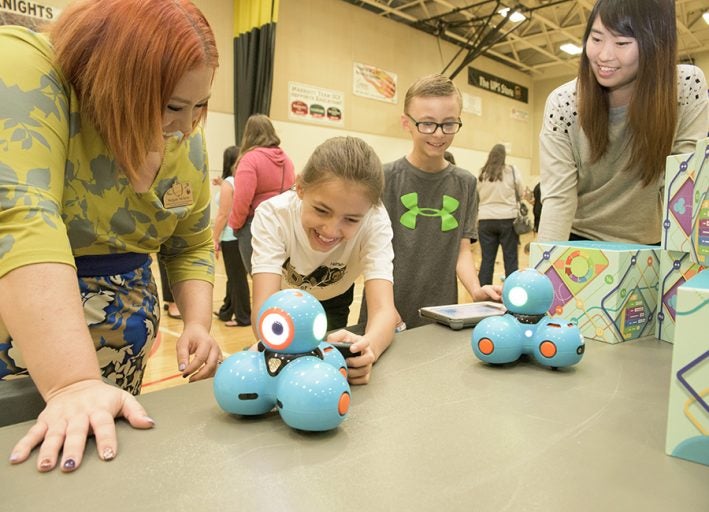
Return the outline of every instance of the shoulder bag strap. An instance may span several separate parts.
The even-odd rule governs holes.
[[[511,166],[513,175],[513,186],[518,207],[519,207],[520,203],[520,199],[518,191],[516,185],[516,179],[515,168],[512,164]]]

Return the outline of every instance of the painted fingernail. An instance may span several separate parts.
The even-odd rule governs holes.
[[[178,365],[178,370],[183,372],[186,367],[185,363],[180,363],[179,367]]]
[[[69,471],[73,471],[76,467],[76,463],[74,459],[68,458],[70,459],[66,459],[62,466],[64,470]]]
[[[107,447],[103,450],[102,455],[102,457],[104,461],[109,461],[115,458],[115,453],[113,449],[109,447]]]
[[[52,469],[53,465],[52,460],[48,458],[47,458],[40,460],[39,468],[40,470],[45,471],[51,469]]]
[[[148,416],[144,416],[144,419],[149,422],[153,426],[155,425],[155,421],[150,417]]]
[[[15,453],[12,453],[9,459],[10,463],[16,463],[20,458],[19,454]]]

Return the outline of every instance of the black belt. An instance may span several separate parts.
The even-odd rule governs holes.
[[[79,277],[106,276],[126,273],[140,267],[147,263],[150,259],[149,254],[137,253],[120,253],[116,254],[96,255],[79,256],[74,258],[77,268],[77,273]]]

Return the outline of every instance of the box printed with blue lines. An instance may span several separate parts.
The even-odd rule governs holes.
[[[617,343],[654,334],[658,303],[659,247],[609,242],[579,241],[575,242],[531,243],[529,266],[535,268],[550,278],[554,288],[554,301],[549,311],[550,315],[577,322],[584,337],[610,343]]]
[[[709,314],[709,269],[701,272],[678,288],[677,306],[670,386],[666,443],[666,454],[703,464],[709,465],[709,337],[707,333]]]
[[[661,246],[664,250],[687,252],[694,263],[709,267],[709,137],[697,142],[695,151],[691,153],[672,155],[668,156],[666,161],[661,240]]]
[[[683,252],[661,250],[660,255],[660,263],[658,309],[655,336],[659,339],[672,343],[674,338],[677,304],[677,292],[680,286],[700,272],[704,267],[692,261],[690,254]]]

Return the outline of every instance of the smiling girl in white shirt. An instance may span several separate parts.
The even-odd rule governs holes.
[[[333,333],[326,340],[352,342],[351,351],[360,354],[347,360],[350,384],[368,383],[373,364],[391,343],[398,316],[393,302],[392,251],[392,232],[388,214],[380,202],[384,183],[381,164],[373,149],[360,139],[352,137],[337,137],[328,140],[316,148],[302,172],[297,177],[294,189],[265,201],[256,210],[252,226],[254,252],[252,257],[253,297],[252,314],[257,315],[262,304],[270,295],[283,288],[299,288],[312,294],[322,303],[328,318],[328,330],[346,327],[356,277],[364,277],[364,292],[371,311],[362,337],[342,329]],[[255,315],[252,324],[256,326]]]

